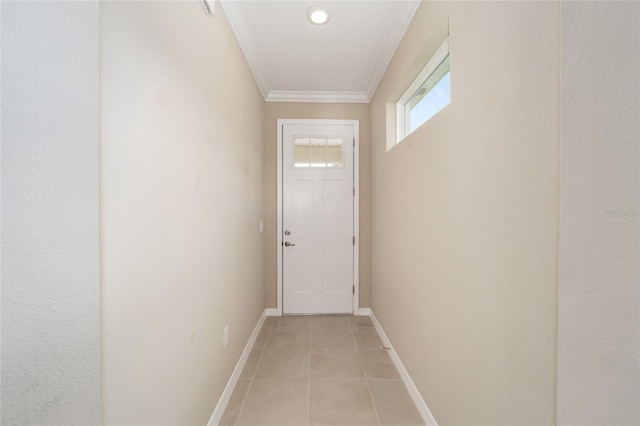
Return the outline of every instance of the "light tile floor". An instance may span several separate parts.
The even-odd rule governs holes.
[[[252,350],[230,399],[220,425],[237,426],[297,425],[425,425],[387,352],[380,348],[382,343],[369,317],[341,316],[284,316],[267,318]]]

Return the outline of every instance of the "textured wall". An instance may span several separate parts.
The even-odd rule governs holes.
[[[639,227],[640,113],[640,4],[636,2],[568,2],[562,4],[561,39],[560,232],[558,366],[558,424],[626,425],[640,424],[640,322]]]
[[[372,308],[422,394],[439,424],[553,424],[555,417],[556,299],[558,174],[558,4],[538,2],[423,2],[381,83],[371,104],[372,148]],[[450,105],[393,149],[386,151],[385,104],[438,21],[449,10],[452,100]]]
[[[99,265],[98,154],[99,145],[98,104],[99,9],[96,2],[3,2],[2,7],[2,285],[2,415],[0,422],[7,425],[88,425],[101,423]]]
[[[264,133],[265,137],[265,259],[265,307],[270,308],[276,308],[277,302],[277,194],[277,154],[277,119],[350,119],[359,120],[360,140],[360,215],[359,292],[359,304],[361,308],[370,307],[370,287],[371,283],[370,272],[370,232],[371,228],[370,189],[370,161],[369,104],[295,103],[278,103],[268,102],[265,107]]]
[[[263,213],[263,100],[219,4],[214,18],[205,16],[198,2],[139,2],[102,2],[101,107],[102,128],[101,175],[104,410],[106,424],[168,424],[177,425],[206,424],[263,309],[263,239],[258,227]],[[230,344],[225,351],[222,347],[222,329],[230,325]]]

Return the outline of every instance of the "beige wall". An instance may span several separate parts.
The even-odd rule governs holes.
[[[265,110],[264,128],[265,140],[264,152],[265,190],[265,256],[264,260],[265,308],[276,308],[277,304],[277,205],[276,201],[277,187],[276,181],[277,177],[277,119],[350,119],[359,120],[360,138],[360,230],[360,294],[359,301],[360,307],[370,307],[370,285],[371,281],[370,266],[370,153],[369,118],[369,104],[296,103],[267,103]]]
[[[556,323],[558,196],[558,5],[554,3],[516,2],[423,2],[371,103],[372,209],[372,308],[439,424],[551,424],[555,421]],[[385,142],[385,103],[440,18],[449,10],[450,32],[452,103],[388,153]]]
[[[560,225],[559,315],[558,348],[558,424],[579,425],[640,425],[640,277],[638,267],[639,254],[640,86],[640,4],[636,2],[568,2],[562,4],[561,50]]]
[[[220,6],[214,18],[205,16],[198,2],[102,2],[101,7],[101,119],[102,128],[101,161],[102,351],[105,424],[157,424],[206,425],[263,308],[263,239],[258,230],[263,208],[263,100]],[[222,347],[222,331],[227,323],[230,327],[230,344],[225,351]]]

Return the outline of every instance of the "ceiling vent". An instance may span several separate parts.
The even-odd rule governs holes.
[[[201,0],[201,4],[204,11],[206,15],[211,16],[213,16],[215,11],[215,0]]]

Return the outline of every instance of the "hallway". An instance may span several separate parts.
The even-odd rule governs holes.
[[[369,317],[337,316],[286,316],[267,318],[230,399],[220,425],[424,425],[423,421],[388,354],[380,348],[383,344]]]
[[[213,0],[203,1],[9,1],[0,1],[1,74],[0,299],[0,425],[217,425],[228,407],[223,424],[328,424],[529,425],[640,425],[640,90],[640,2],[346,1],[327,2],[332,16],[326,27],[310,22],[307,2]],[[371,317],[331,316],[276,318],[287,310],[284,249],[294,253],[323,235],[311,225],[327,222],[353,256],[352,276],[350,309],[306,309],[310,313],[347,312]],[[284,167],[342,170],[328,153],[341,147],[343,167],[353,161],[353,186],[335,180],[323,187],[309,179],[297,184],[298,196],[283,197]],[[337,145],[334,134],[316,138],[304,131],[285,142],[284,121],[321,120],[358,122],[358,136]],[[449,104],[411,133],[411,113],[429,93],[430,79],[448,69]],[[288,216],[283,201],[295,199],[300,211],[340,186],[344,196],[328,204],[359,220],[341,228],[329,209],[313,209],[313,215]],[[317,269],[339,253],[326,244],[306,260]],[[360,20],[367,31],[353,29]]]

